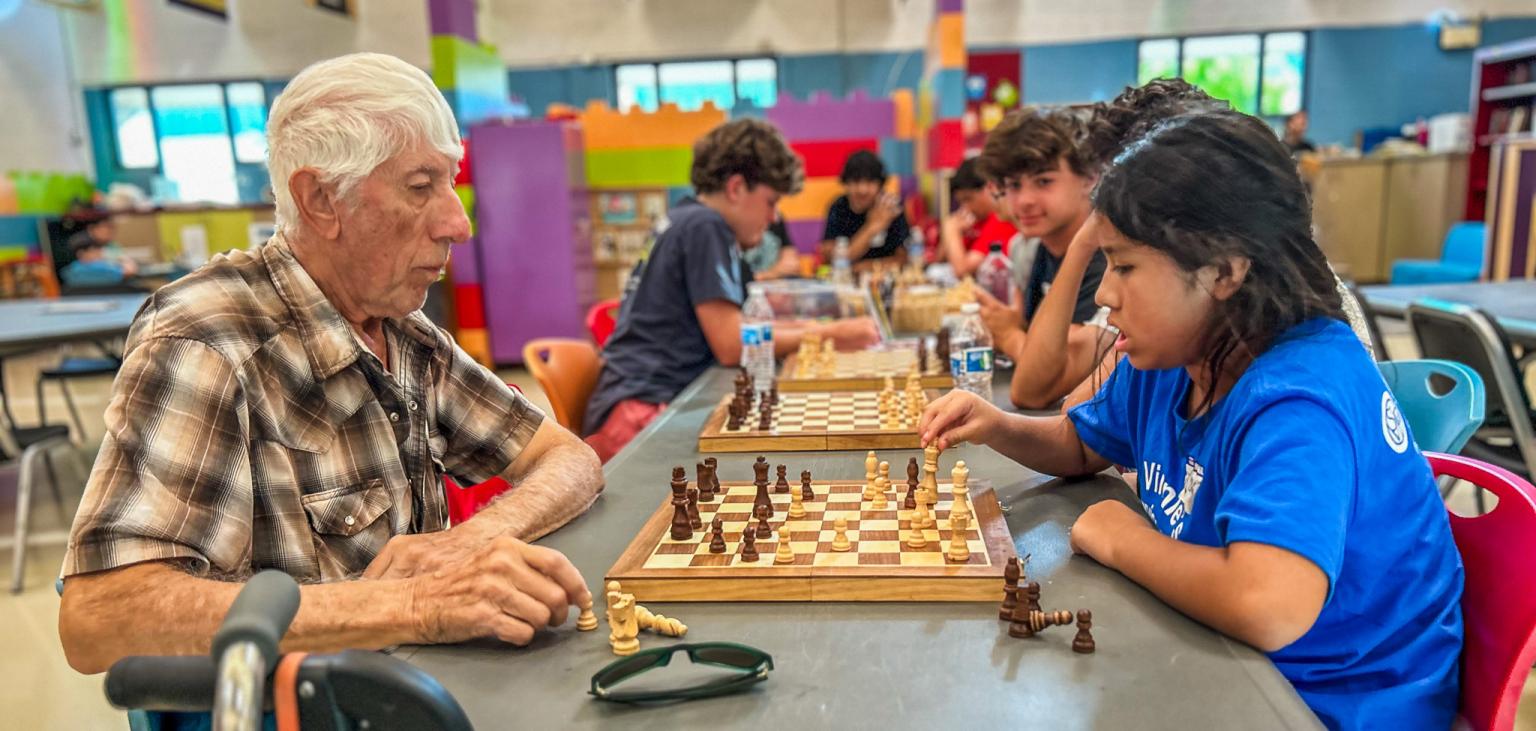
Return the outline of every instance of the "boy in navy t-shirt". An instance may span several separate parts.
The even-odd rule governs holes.
[[[1330,268],[1311,236],[1307,197],[1286,150],[1261,121],[1233,111],[1176,116],[1131,144],[1105,172],[1094,194],[1095,212],[1074,244],[1101,249],[1109,265],[1096,297],[1120,332],[1114,348],[1126,357],[1097,396],[1065,415],[1045,418],[1008,415],[970,394],[950,393],[930,406],[919,425],[925,442],[979,441],[1043,473],[1092,474],[1117,463],[1138,468],[1140,512],[1112,499],[1088,507],[1069,531],[1072,548],[1118,571],[1197,620],[1265,652],[1327,727],[1335,728],[1446,729],[1458,706],[1463,571],[1430,469],[1372,360],[1348,326]]]
[[[583,426],[588,443],[606,463],[691,382],[713,365],[733,366],[739,363],[741,310],[752,274],[742,260],[742,250],[757,246],[775,217],[779,197],[800,190],[804,174],[799,160],[771,123],[743,118],[714,128],[695,144],[691,179],[697,196],[683,200],[669,212],[670,226],[658,236],[647,259],[639,263],[631,276],[612,336],[605,345],[603,369],[586,409]],[[880,337],[871,319],[859,318],[815,326],[780,325],[775,328],[775,350],[780,356],[797,349],[803,333],[815,329],[845,349],[864,348]]]

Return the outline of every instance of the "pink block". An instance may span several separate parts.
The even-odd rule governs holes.
[[[471,42],[477,42],[476,9],[474,0],[428,0],[429,16],[429,27],[431,35],[454,35]]]
[[[472,238],[462,243],[451,245],[451,257],[450,261],[454,282],[458,284],[480,283],[480,276],[476,241]]]
[[[818,219],[799,220],[787,221],[785,226],[790,237],[798,251],[805,253],[815,253],[821,240],[825,222]]]

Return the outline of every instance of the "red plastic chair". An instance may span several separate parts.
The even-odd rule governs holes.
[[[1467,457],[1429,452],[1425,454],[1435,474],[1461,479],[1494,493],[1499,500],[1493,510],[1474,518],[1450,514],[1451,528],[1465,568],[1465,588],[1462,603],[1465,631],[1462,665],[1461,715],[1471,729],[1497,731],[1512,730],[1522,690],[1536,658],[1536,526],[1536,487],[1508,470]]]
[[[443,479],[446,499],[451,525],[457,525],[467,520],[497,497],[511,488],[511,484],[499,476],[476,485],[462,488],[451,478],[445,475]],[[522,390],[514,384],[507,386],[520,394]]]
[[[616,324],[616,316],[620,302],[617,298],[597,302],[589,310],[586,316],[586,324],[598,348],[602,348],[614,331]]]

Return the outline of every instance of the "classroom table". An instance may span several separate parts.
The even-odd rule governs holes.
[[[137,311],[149,295],[145,293],[133,293],[57,299],[35,299],[0,301],[0,353],[23,352],[64,343],[103,340],[126,335]]]
[[[1028,576],[1042,584],[1041,605],[1047,609],[1092,609],[1097,653],[1081,656],[1070,649],[1075,630],[1061,627],[1029,640],[1009,638],[995,603],[666,603],[645,605],[689,626],[684,642],[725,641],[749,644],[772,654],[775,666],[767,681],[744,693],[654,707],[632,707],[598,702],[587,695],[590,675],[614,660],[604,624],[592,633],[574,631],[574,609],[565,627],[540,633],[528,647],[520,649],[488,641],[454,646],[402,647],[397,654],[436,677],[456,697],[478,729],[611,727],[630,729],[735,728],[783,729],[948,728],[1318,728],[1317,719],[1264,655],[1188,619],[1117,573],[1069,551],[1067,529],[1088,505],[1107,498],[1137,504],[1125,483],[1112,473],[1070,483],[1041,477],[981,447],[961,446],[943,454],[941,471],[962,457],[970,467],[972,486],[985,479],[995,486],[1019,555],[1030,554]],[[709,411],[731,388],[733,370],[707,371],[605,468],[607,490],[589,512],[541,542],[568,555],[600,598],[603,575],[669,491],[670,466],[697,463],[696,438]],[[808,468],[817,476],[862,479],[863,452],[783,453],[792,474]],[[751,479],[752,454],[717,454],[723,480]],[[890,450],[880,456],[898,465],[919,450]],[[1006,404],[1007,375],[999,372],[994,394]],[[674,642],[645,632],[641,649]]]
[[[1512,280],[1503,282],[1483,282],[1424,285],[1373,285],[1359,288],[1372,311],[1379,315],[1396,318],[1404,318],[1408,305],[1417,300],[1429,298],[1462,304],[1485,310],[1495,317],[1512,340],[1523,345],[1536,345],[1536,280]]]

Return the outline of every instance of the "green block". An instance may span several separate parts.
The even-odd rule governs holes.
[[[475,44],[453,35],[436,35],[431,38],[432,79],[442,91],[459,90],[472,91],[478,95],[506,97],[508,83],[504,64],[494,46],[487,44]]]
[[[607,150],[588,150],[585,156],[585,170],[588,186],[600,188],[635,187],[668,187],[689,185],[693,150],[687,147],[668,147]]]
[[[455,190],[461,202],[466,213],[469,217],[472,223],[475,219],[475,205],[476,199],[473,185],[457,185]]]

